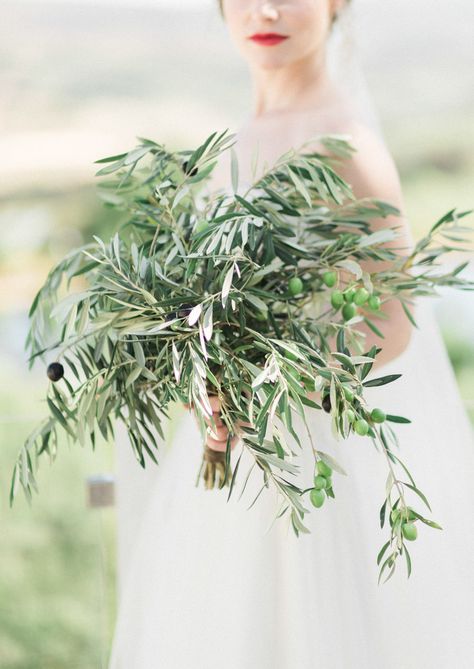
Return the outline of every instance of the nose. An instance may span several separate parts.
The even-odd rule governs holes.
[[[261,4],[260,11],[263,16],[272,20],[277,20],[279,16],[279,12],[278,11],[271,2],[266,1]]]

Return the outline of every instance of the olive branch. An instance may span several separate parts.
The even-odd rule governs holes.
[[[382,529],[388,515],[391,534],[377,556],[379,579],[387,568],[392,576],[399,556],[405,555],[409,577],[413,566],[405,542],[417,538],[417,521],[441,530],[439,525],[407,504],[408,493],[414,493],[430,509],[428,501],[395,451],[400,445],[391,424],[409,423],[409,419],[366,406],[364,388],[394,383],[401,374],[368,378],[380,347],[364,348],[364,335],[356,326],[363,322],[383,340],[374,319],[384,318],[383,303],[398,298],[411,325],[418,327],[409,307],[423,296],[435,296],[440,285],[473,291],[474,284],[460,276],[466,261],[450,272],[440,271],[437,261],[448,253],[465,251],[471,228],[460,223],[471,211],[450,210],[408,254],[396,253],[384,244],[397,238],[397,225],[372,231],[371,220],[401,214],[396,207],[375,198],[356,199],[350,186],[336,173],[337,162],[355,150],[346,139],[330,135],[319,138],[330,154],[289,150],[242,194],[238,194],[238,163],[232,154],[232,193],[202,194],[202,188],[217,162],[219,154],[232,148],[233,134],[213,132],[195,151],[172,151],[144,137],[132,151],[102,159],[100,194],[106,205],[128,213],[128,219],[107,242],[95,236],[94,241],[71,251],[50,271],[29,309],[30,328],[26,340],[30,366],[55,354],[48,368],[47,417],[25,440],[13,470],[10,492],[11,505],[20,485],[30,502],[41,455],[55,461],[60,427],[71,441],[95,446],[98,432],[107,440],[113,439],[116,419],[127,425],[134,454],[143,468],[149,459],[159,465],[159,453],[154,430],[164,439],[162,427],[172,401],[193,404],[204,441],[207,418],[213,420],[208,395],[218,395],[229,436],[222,464],[229,500],[236,484],[244,448],[262,473],[263,483],[250,509],[265,487],[274,486],[282,501],[274,520],[287,514],[296,535],[306,532],[304,495],[315,508],[335,497],[332,474],[348,475],[333,457],[317,449],[306,419],[307,409],[327,412],[335,438],[347,438],[352,432],[369,438],[387,461],[386,497],[379,514]],[[297,456],[303,441],[292,423],[296,413],[302,418],[315,461],[314,487],[299,488]],[[230,466],[230,438],[240,424],[241,452],[233,472]],[[361,265],[366,260],[390,261],[390,270],[368,273]],[[81,291],[70,292],[71,281],[80,282]],[[409,481],[401,481],[394,468],[400,467]],[[245,490],[251,469],[245,478],[240,494]]]

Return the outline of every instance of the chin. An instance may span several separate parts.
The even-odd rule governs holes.
[[[270,51],[271,47],[264,47],[264,51],[257,53],[254,51],[250,52],[246,49],[242,54],[249,65],[260,69],[269,70],[282,68],[291,66],[295,64],[317,56],[322,47],[318,42],[318,44],[300,45],[301,48],[296,49],[288,49],[285,51]]]
[[[256,57],[255,54],[249,55],[247,52],[247,62],[254,67],[260,68],[266,70],[279,69],[285,67],[287,67],[298,60],[293,53],[291,56],[282,54],[270,53],[266,54],[262,54]]]
[[[257,61],[254,59],[252,59],[251,64],[255,67],[265,70],[273,70],[280,69],[288,64],[287,60],[281,59],[277,59],[274,58],[270,59],[264,59]]]

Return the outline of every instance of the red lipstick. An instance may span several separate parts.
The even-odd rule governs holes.
[[[275,45],[288,38],[288,36],[283,35],[275,33],[257,33],[249,37],[253,41],[261,45],[268,46]]]

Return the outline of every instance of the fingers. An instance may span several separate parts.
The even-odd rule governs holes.
[[[208,432],[206,442],[210,449],[225,452],[227,440],[229,432],[227,427],[222,421],[220,413],[214,412],[213,417],[216,427],[214,428],[206,418],[208,425]],[[234,448],[238,441],[239,437],[236,435],[231,438],[231,449]]]
[[[210,425],[210,420],[205,419],[209,426],[206,442],[209,448],[218,451],[225,452],[229,432],[227,427],[222,420],[220,411],[221,409],[221,404],[218,396],[212,395],[209,398],[209,402],[213,411],[213,416],[212,416],[216,426],[215,428]],[[238,442],[238,435],[231,438],[230,445],[232,450]]]
[[[252,423],[245,421],[243,421],[239,420],[238,423],[239,426],[247,426],[252,427]]]
[[[219,397],[212,395],[209,398],[209,403],[211,407],[212,411],[212,417],[217,427],[223,426],[224,424],[221,417],[220,409],[221,407]],[[209,416],[204,416],[205,423],[211,426],[211,420]],[[183,403],[184,407],[189,410],[192,406],[188,403]]]
[[[221,413],[220,414],[221,405],[218,396],[214,395],[209,395],[209,402],[213,412],[212,417],[215,427],[211,424],[211,418],[206,416],[203,418],[208,426],[208,430],[206,440],[208,447],[214,450],[225,452],[228,434],[228,428],[222,420]],[[234,435],[230,441],[231,449],[235,448],[239,440],[239,435]],[[191,405],[188,403],[183,403],[186,409],[190,409]]]
[[[225,452],[226,448],[227,438],[223,440],[218,440],[211,438],[213,437],[208,436],[206,442],[207,446],[212,449],[218,451]],[[236,435],[231,438],[230,446],[233,450],[237,444],[240,438]]]

